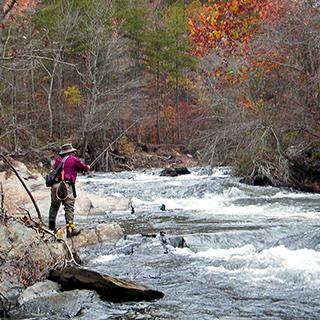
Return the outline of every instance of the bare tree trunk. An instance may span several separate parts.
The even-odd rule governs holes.
[[[178,144],[181,145],[181,123],[180,114],[179,97],[179,80],[177,75],[176,78],[176,101],[177,119],[177,130]]]
[[[84,138],[81,150],[81,155],[79,156],[83,159],[85,158],[85,154],[88,146],[89,137],[89,133],[87,132],[84,133]]]
[[[54,79],[53,74],[51,77],[49,90],[48,93],[48,101],[49,119],[49,137],[51,140],[53,133],[53,116],[51,103],[51,99],[53,86],[53,81]]]
[[[161,144],[161,139],[160,122],[160,91],[159,93],[160,87],[159,89],[160,83],[159,85],[160,79],[160,68],[158,63],[157,70],[156,88],[157,110],[157,135],[158,143]]]
[[[13,75],[12,98],[12,123],[13,133],[14,149],[16,153],[18,150],[18,146],[19,138],[17,128],[17,109],[16,111],[17,104],[16,91],[17,93],[16,86],[16,77],[17,76]]]
[[[49,89],[47,89],[44,87],[43,87],[47,93],[48,98],[48,102],[49,120],[49,139],[51,139],[53,135],[53,115],[51,102],[52,98],[53,87],[55,75],[55,71],[57,66],[57,60],[55,60],[53,66],[52,72],[51,72],[47,69],[43,63],[42,64],[47,73],[49,74],[50,78],[50,84]]]
[[[140,121],[138,120],[139,118],[139,114],[137,114],[139,112],[136,112],[137,115],[136,117],[136,121],[137,120],[135,125],[136,129],[136,138],[138,143],[142,142],[141,141],[140,126]]]
[[[62,100],[61,94],[62,90],[62,68],[60,64],[58,67],[58,75],[59,73],[58,80],[58,98],[59,116],[59,137],[60,139],[63,135],[63,124],[65,123],[64,118]]]

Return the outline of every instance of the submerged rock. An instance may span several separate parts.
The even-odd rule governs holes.
[[[149,301],[155,299],[161,298],[165,295],[161,292],[131,281],[116,278],[98,273],[94,271],[75,267],[70,267],[60,271],[52,271],[49,278],[54,281],[56,281],[62,286],[62,290],[67,290],[82,289],[95,290],[104,299],[110,301],[138,301],[145,300]]]

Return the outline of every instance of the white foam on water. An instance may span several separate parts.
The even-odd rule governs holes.
[[[184,254],[190,254],[197,258],[211,259],[215,266],[206,266],[207,272],[220,273],[228,272],[230,276],[233,276],[244,282],[253,282],[257,283],[261,282],[274,281],[282,283],[301,283],[316,282],[320,283],[320,253],[314,250],[308,249],[291,250],[283,246],[274,247],[257,252],[255,248],[251,245],[247,245],[238,248],[220,249],[210,249],[204,252],[193,253],[185,251]]]
[[[314,250],[308,249],[290,250],[283,246],[278,246],[263,251],[257,255],[255,263],[251,264],[250,268],[261,269],[259,270],[267,269],[271,270],[274,275],[285,282],[297,282],[320,281],[320,253]]]
[[[320,212],[313,210],[302,210],[302,208],[293,203],[292,204],[270,203],[266,201],[259,205],[256,203],[252,204],[248,203],[249,204],[242,203],[239,205],[225,196],[224,194],[217,194],[206,195],[202,198],[191,197],[178,199],[160,198],[155,199],[154,203],[161,203],[165,204],[167,210],[178,210],[193,211],[193,215],[197,215],[202,216],[206,215],[210,216],[215,215],[222,215],[242,218],[245,217],[250,217],[254,218],[263,217],[272,218],[274,217],[283,219],[287,217],[314,218],[320,219]],[[233,193],[237,193],[239,195],[243,193],[241,190],[234,189]],[[234,199],[242,199],[241,195],[240,197]]]
[[[290,192],[280,191],[271,197],[280,199],[284,198],[301,199],[309,198],[310,199],[316,199],[320,200],[320,194],[314,193],[296,192]]]
[[[269,249],[261,251],[257,256],[257,264],[267,262],[269,266],[289,269],[300,270],[320,270],[320,253],[314,250],[308,249],[290,250],[284,246],[280,245],[282,246],[273,247]]]
[[[232,187],[223,191],[223,196],[227,199],[243,199],[248,198],[247,193],[243,190],[237,187]]]
[[[164,176],[160,176],[160,172],[157,174],[151,174],[147,172],[139,172],[135,171],[131,177],[118,175],[113,174],[111,175],[107,173],[101,175],[95,176],[79,176],[77,180],[87,183],[97,182],[106,184],[113,183],[120,183],[124,182],[127,184],[146,183],[161,181],[162,183],[177,184],[181,183],[181,181],[199,179],[199,175],[193,172],[189,174],[182,175],[175,177]],[[214,175],[215,177],[218,176],[218,172],[217,175]],[[208,177],[206,174],[204,177]]]
[[[242,247],[235,248],[223,249],[217,248],[219,249],[214,249],[212,248],[206,251],[202,251],[195,254],[195,256],[200,257],[212,259],[219,258],[228,258],[236,256],[244,256],[251,255],[253,254],[255,250],[254,246],[249,244]]]
[[[195,195],[191,194],[178,199],[174,193],[174,187],[190,187],[191,193],[194,185],[199,186],[199,182],[202,178],[201,173],[191,170],[191,174],[174,177],[162,177],[158,174],[151,174],[151,172],[133,172],[132,176],[120,175],[105,175],[81,178],[81,180],[89,182],[96,182],[100,184],[125,185],[134,187],[138,183],[140,187],[145,188],[147,191],[150,183],[150,192],[154,192],[155,185],[160,182],[162,186],[172,188],[172,198],[163,197],[151,194],[154,200],[149,202],[132,199],[139,207],[144,206],[160,204],[164,204],[167,210],[182,210],[193,211],[191,215],[229,215],[242,217],[257,217],[261,216],[268,217],[288,217],[297,216],[310,218],[311,213],[315,218],[320,217],[320,213],[303,210],[292,201],[292,204],[281,203],[283,199],[303,199],[307,197],[311,199],[320,199],[320,195],[316,194],[309,194],[298,192],[291,192],[287,190],[279,190],[274,193],[275,188],[266,188],[247,186],[234,181],[234,185],[227,188],[222,184],[217,184],[217,190],[208,189],[200,198]],[[228,175],[228,168],[216,168],[209,177],[205,172],[202,177],[207,183],[206,188],[210,183],[212,177],[224,177],[230,182],[231,176]],[[95,191],[99,194],[105,194],[108,185]],[[112,195],[122,198],[120,191],[113,190]],[[212,180],[212,186],[215,187],[215,180]],[[261,198],[261,204],[257,203]],[[274,202],[277,200],[279,198],[279,203]],[[268,203],[268,199],[273,200]]]
[[[96,264],[103,264],[103,263],[111,261],[116,259],[120,257],[120,255],[102,255],[92,260],[91,263]]]

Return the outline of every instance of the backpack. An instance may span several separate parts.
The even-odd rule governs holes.
[[[64,162],[63,162],[61,174],[61,180],[57,189],[56,190],[56,198],[61,201],[63,201],[67,199],[69,195],[69,193],[67,185],[64,179]]]

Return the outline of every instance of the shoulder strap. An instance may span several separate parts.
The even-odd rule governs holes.
[[[55,170],[55,174],[53,178],[54,179],[56,175],[59,171],[62,166],[63,164],[64,166],[64,164],[69,156],[69,155],[63,158],[63,159]]]
[[[61,162],[61,164],[64,164],[69,156],[68,154]]]

